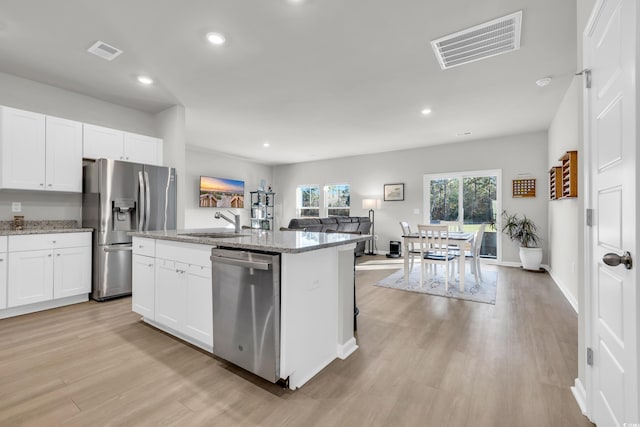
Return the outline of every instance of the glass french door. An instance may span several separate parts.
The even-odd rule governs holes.
[[[482,223],[491,223],[495,224],[500,210],[499,204],[500,200],[500,178],[501,174],[499,170],[464,172],[445,174],[424,175],[425,215],[426,223],[437,224],[443,221],[453,221],[461,223],[465,232],[476,232]],[[485,230],[481,252],[481,256],[492,258],[498,258],[498,242],[496,230],[488,226]]]

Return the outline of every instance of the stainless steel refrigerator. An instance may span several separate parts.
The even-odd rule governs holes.
[[[170,230],[176,228],[176,177],[174,168],[148,165],[105,159],[99,159],[92,163],[85,165],[83,169],[83,187],[82,226],[94,228],[93,239],[93,257],[92,298],[99,301],[119,296],[131,294],[132,270],[132,238],[127,233],[133,231]]]

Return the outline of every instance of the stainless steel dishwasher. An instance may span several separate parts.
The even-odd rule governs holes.
[[[280,255],[237,250],[221,249],[213,248],[211,256],[212,265],[213,331],[213,353],[218,356],[263,378],[273,382],[279,381],[280,353]]]

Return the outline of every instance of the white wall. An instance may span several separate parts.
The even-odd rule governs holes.
[[[99,100],[85,95],[14,76],[9,74],[0,73],[0,104],[16,108],[83,122],[151,136],[157,136],[154,118],[151,114]]]
[[[184,228],[184,209],[187,204],[185,195],[187,187],[185,180],[187,176],[186,171],[186,112],[184,106],[176,105],[156,114],[156,124],[158,129],[159,135],[163,140],[163,165],[176,168],[177,210],[176,227],[179,229]]]
[[[3,73],[0,73],[0,104],[16,108],[64,118],[153,136],[157,135],[153,116],[147,113],[98,100],[84,95]],[[11,212],[11,202],[21,202],[24,210],[19,214],[25,216],[25,220],[48,219],[56,220],[69,219],[81,220],[81,194],[28,191],[0,190],[0,220],[10,220],[16,213]]]
[[[257,190],[260,180],[264,178],[269,186],[273,181],[273,171],[272,167],[240,159],[217,153],[205,151],[188,146],[186,152],[185,194],[185,228],[189,229],[198,228],[227,227],[232,228],[231,224],[221,219],[215,219],[214,214],[218,211],[226,213],[227,209],[211,208],[199,208],[199,180],[201,175],[245,181],[245,209],[229,209],[234,212],[241,215],[241,225],[249,225],[250,209],[250,196],[249,192]],[[277,193],[276,198],[276,211],[281,209]],[[275,225],[280,228],[280,223]]]
[[[583,263],[580,257],[579,241],[582,230],[580,226],[581,208],[582,199],[580,197],[573,199],[562,199],[549,202],[549,228],[548,232],[549,250],[549,265],[551,275],[577,309],[578,293],[578,272]],[[578,114],[579,94],[582,89],[582,77],[576,76],[566,93],[556,113],[549,129],[548,168],[560,165],[559,159],[566,151],[577,150],[580,159],[582,144],[579,143]],[[579,179],[579,192],[581,185],[585,181]]]
[[[381,208],[375,211],[375,223],[379,252],[388,250],[390,240],[400,240],[401,230],[398,222],[405,219],[413,225],[423,222],[423,178],[424,174],[496,169],[502,169],[503,209],[513,212],[525,213],[539,225],[541,237],[547,234],[547,135],[545,131],[490,139],[434,146],[424,148],[280,166],[275,167],[274,191],[278,193],[281,206],[276,213],[280,224],[287,224],[290,219],[295,217],[296,187],[301,184],[316,184],[347,183],[351,185],[351,215],[356,216],[367,216],[368,211],[362,208],[362,198],[382,198],[383,184],[388,183],[405,183],[405,201],[383,202]],[[537,180],[537,197],[528,199],[515,199],[511,197],[511,180],[523,173],[531,173]],[[503,262],[519,262],[518,246],[503,237]],[[418,209],[420,214],[413,214],[414,209]]]

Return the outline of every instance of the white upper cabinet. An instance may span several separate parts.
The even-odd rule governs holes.
[[[161,139],[87,124],[84,124],[84,147],[83,157],[89,159],[107,158],[145,164],[162,165],[162,141]]]
[[[124,132],[117,130],[86,124],[82,125],[84,130],[83,141],[83,158],[92,159],[105,158],[119,160],[124,160]]]
[[[0,188],[23,189],[45,189],[45,115],[4,107],[0,107],[0,153],[2,168],[0,175]],[[81,169],[81,163],[77,166]]]
[[[82,192],[82,123],[54,117],[46,116],[46,189],[56,191]]]
[[[82,192],[82,132],[81,123],[6,107],[0,107],[0,154],[2,169],[0,176],[0,188],[59,191]]]
[[[158,138],[141,135],[125,132],[124,139],[124,150],[125,160],[138,163],[158,165],[162,165],[162,140]]]

